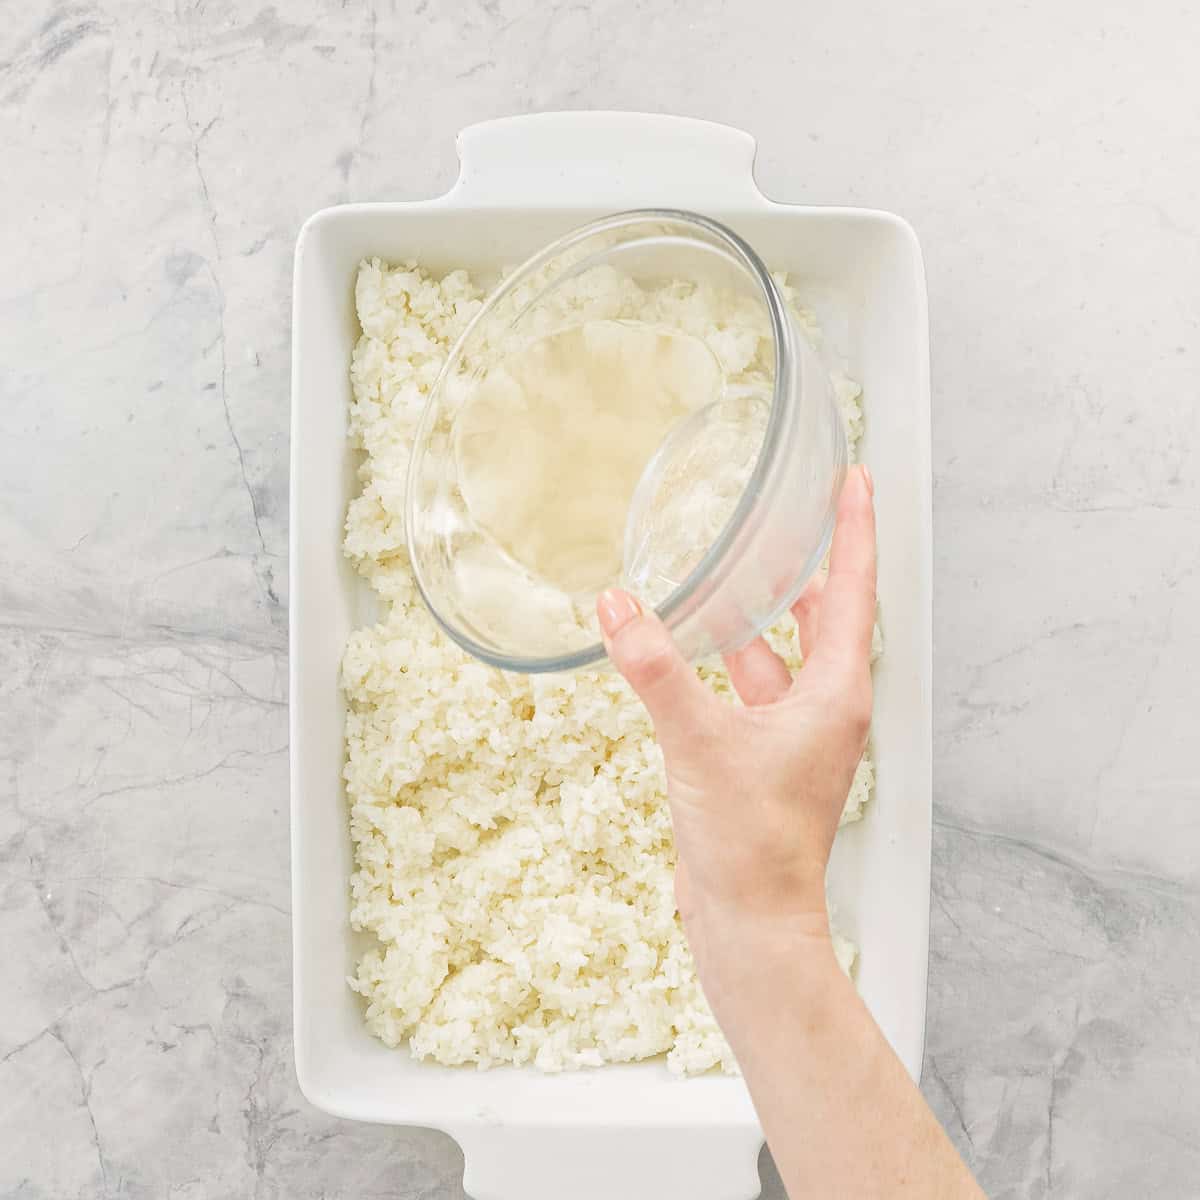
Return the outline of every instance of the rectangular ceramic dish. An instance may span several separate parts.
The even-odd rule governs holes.
[[[345,508],[355,489],[355,458],[346,443],[350,353],[358,332],[352,296],[357,265],[364,256],[415,260],[435,271],[510,266],[566,230],[603,213],[649,205],[694,209],[726,222],[749,241],[771,267],[791,271],[819,315],[833,350],[865,390],[866,434],[860,449],[876,480],[885,653],[876,670],[877,795],[864,821],[840,836],[830,876],[840,926],[859,946],[858,988],[914,1078],[922,1059],[927,957],[931,803],[931,489],[927,308],[921,252],[910,226],[883,212],[776,204],[763,197],[753,180],[754,140],[738,130],[682,118],[610,113],[561,114],[511,118],[466,129],[458,138],[462,172],[452,191],[432,201],[343,206],[320,211],[302,228],[295,256],[291,454],[291,767],[295,1053],[299,1085],[312,1103],[339,1117],[446,1129],[465,1149],[467,1192],[478,1200],[663,1200],[748,1200],[759,1193],[756,1162],[762,1136],[742,1081],[718,1076],[679,1080],[657,1062],[548,1076],[531,1069],[455,1070],[420,1063],[375,1041],[364,1029],[359,999],[345,986],[355,952],[348,920],[351,851],[341,776],[343,707],[338,687],[339,658],[348,632],[371,613],[364,587],[341,556]]]

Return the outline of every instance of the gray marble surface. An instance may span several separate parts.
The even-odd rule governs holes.
[[[936,502],[936,836],[926,1093],[994,1198],[1180,1196],[1200,1194],[1200,774],[1194,750],[1200,644],[1200,308],[1199,9],[1187,0],[810,4],[784,0],[570,3],[302,0],[261,7],[222,0],[6,5],[0,29],[0,497],[0,695],[0,1197],[460,1198],[461,1154],[441,1134],[338,1123],[299,1097],[291,1070],[288,896],[286,564],[290,267],[294,234],[309,212],[335,201],[429,196],[453,180],[455,130],[477,119],[538,108],[611,107],[685,112],[741,125],[760,138],[759,182],[773,197],[891,207],[916,224],[927,256],[933,322]],[[765,1196],[784,1195],[764,1157]]]

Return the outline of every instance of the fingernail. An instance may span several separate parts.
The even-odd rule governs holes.
[[[605,635],[609,637],[615,636],[624,626],[641,614],[642,610],[636,599],[627,593],[618,589],[610,589],[603,592],[598,599],[598,612],[601,626]]]
[[[868,467],[864,464],[860,464],[859,468],[868,491],[870,495],[874,496],[874,483],[872,475]]]

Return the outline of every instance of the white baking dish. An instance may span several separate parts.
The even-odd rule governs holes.
[[[348,924],[351,853],[341,779],[343,706],[338,687],[338,662],[348,631],[373,614],[368,594],[341,556],[345,507],[355,488],[353,457],[345,443],[351,349],[358,333],[352,300],[356,266],[364,256],[417,260],[435,270],[509,266],[576,224],[607,212],[643,206],[678,206],[716,216],[748,239],[770,266],[794,272],[819,313],[832,347],[865,390],[866,433],[861,449],[876,478],[880,544],[880,589],[886,650],[876,672],[877,797],[864,822],[840,836],[830,876],[840,927],[860,944],[859,989],[914,1078],[922,1058],[927,956],[931,799],[931,531],[928,342],[925,281],[917,238],[903,221],[881,212],[782,205],[765,200],[753,182],[754,141],[743,132],[699,121],[637,114],[565,113],[508,119],[468,128],[460,136],[461,175],[450,193],[430,201],[343,206],[318,212],[301,230],[295,257],[291,474],[291,742],[295,1047],[299,1085],[312,1104],[340,1117],[443,1128],[461,1142],[466,1158],[466,1191],[477,1200],[645,1200],[747,1200],[759,1192],[756,1163],[762,1136],[742,1081],[723,1077],[677,1080],[659,1062],[548,1076],[531,1069],[455,1070],[415,1062],[366,1034],[358,998],[345,986],[356,948]]]

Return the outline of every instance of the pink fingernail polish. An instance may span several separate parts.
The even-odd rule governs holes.
[[[874,483],[872,475],[868,467],[864,464],[860,464],[860,469],[869,494],[874,495]]]
[[[609,637],[613,636],[632,620],[641,614],[641,608],[635,598],[623,591],[616,589],[609,589],[600,594],[597,602],[599,619],[604,633]]]

